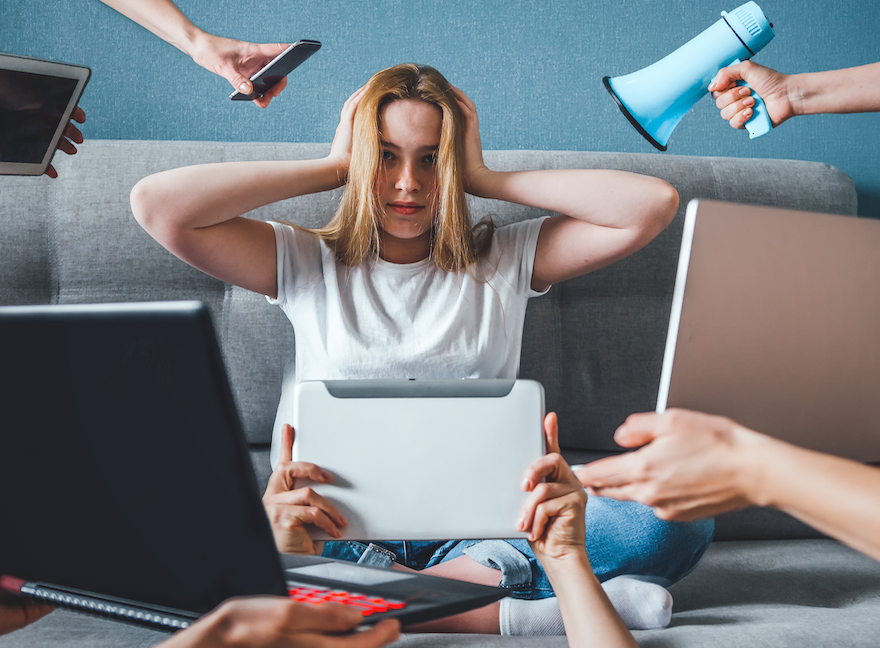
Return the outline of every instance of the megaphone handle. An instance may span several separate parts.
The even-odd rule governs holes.
[[[750,139],[754,139],[768,133],[772,128],[772,123],[766,105],[760,96],[752,90],[751,95],[755,102],[752,108],[753,114],[752,118],[744,124],[749,133]],[[738,81],[736,85],[740,86],[751,87],[743,81]]]

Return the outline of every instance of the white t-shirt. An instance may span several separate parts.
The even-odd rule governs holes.
[[[293,385],[304,380],[355,379],[402,379],[517,378],[527,299],[541,294],[530,288],[538,235],[544,219],[534,219],[496,229],[489,254],[472,268],[458,273],[441,270],[429,258],[412,264],[395,264],[380,259],[365,261],[351,268],[338,263],[332,251],[314,234],[272,221],[276,241],[278,298],[269,302],[279,305],[293,324],[296,344],[295,379],[284,384],[274,427],[271,460],[273,467],[278,463],[281,425],[292,421]]]

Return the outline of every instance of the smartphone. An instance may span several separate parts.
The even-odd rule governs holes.
[[[253,85],[253,92],[249,94],[244,94],[238,91],[233,92],[229,98],[234,101],[248,101],[260,97],[272,87],[306,60],[321,47],[321,42],[303,39],[296,42],[285,50],[258,72],[250,78]]]

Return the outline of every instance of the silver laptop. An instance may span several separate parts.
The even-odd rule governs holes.
[[[294,389],[294,458],[315,463],[335,474],[334,484],[308,484],[331,501],[350,522],[343,531],[345,539],[370,540],[416,540],[527,537],[514,528],[528,494],[520,489],[525,469],[544,454],[543,420],[544,394],[540,383],[529,380],[452,380],[422,381],[369,380],[363,381],[306,381]]]
[[[880,461],[880,221],[858,218],[707,201],[692,201],[687,209],[657,407],[658,413],[674,406],[727,416],[753,429],[805,447],[867,462]]]

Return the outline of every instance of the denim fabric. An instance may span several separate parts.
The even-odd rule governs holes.
[[[378,546],[374,543],[370,543],[357,561],[358,564],[370,566],[385,569],[390,569],[396,560],[396,554],[382,547]]]
[[[585,513],[586,547],[595,575],[603,582],[619,575],[631,575],[666,587],[681,579],[693,569],[711,542],[714,529],[714,520],[708,519],[687,523],[669,522],[657,519],[651,508],[632,502],[622,502],[605,498],[590,497]],[[470,551],[479,562],[504,570],[506,565],[510,574],[520,574],[518,582],[504,582],[512,591],[513,598],[540,599],[555,595],[542,568],[525,539],[511,539],[502,541],[515,549],[528,561],[529,573],[521,569],[524,563],[519,560],[511,560],[507,551],[492,551],[493,540],[487,547]],[[376,543],[397,554],[399,563],[420,570],[465,555],[465,549],[482,542],[478,540],[421,542],[397,541]],[[324,556],[356,562],[367,548],[366,544],[355,542],[326,542]]]

